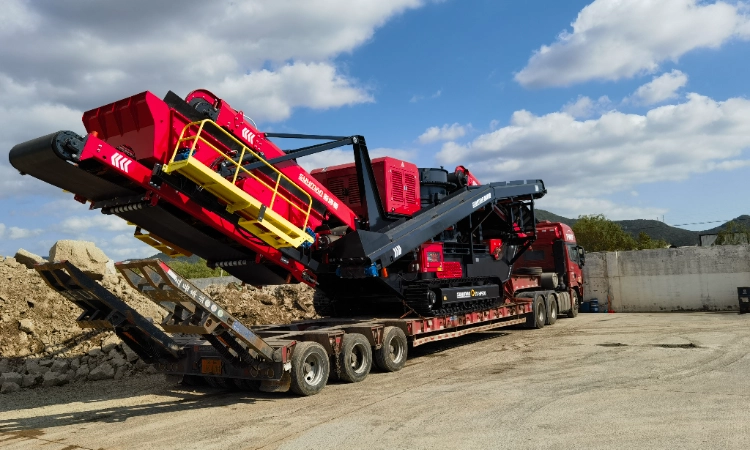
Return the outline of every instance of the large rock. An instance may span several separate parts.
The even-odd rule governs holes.
[[[33,269],[35,264],[40,264],[46,262],[46,260],[40,256],[21,248],[16,252],[15,256],[15,260],[30,269]]]
[[[4,382],[1,387],[0,389],[0,393],[5,394],[16,392],[20,391],[20,387],[17,383],[11,382]]]
[[[87,241],[59,240],[50,250],[49,257],[51,261],[63,261],[67,260],[91,277],[98,280],[102,279],[107,271],[107,263],[110,259],[92,242]]]
[[[88,378],[90,380],[100,380],[111,379],[115,376],[115,371],[113,367],[109,364],[105,362],[98,366],[89,373]]]
[[[22,319],[20,320],[19,321],[19,330],[29,334],[34,334],[35,330],[35,326],[33,321],[30,319]]]

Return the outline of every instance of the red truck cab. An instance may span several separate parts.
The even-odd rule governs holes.
[[[537,225],[537,239],[515,263],[513,269],[515,271],[521,268],[541,268],[542,273],[553,273],[557,275],[557,282],[556,291],[567,291],[572,299],[579,301],[583,298],[583,279],[582,270],[585,260],[585,253],[583,248],[577,245],[575,235],[568,225],[561,223],[546,221],[540,221]]]

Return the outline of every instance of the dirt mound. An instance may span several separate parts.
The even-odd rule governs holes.
[[[41,386],[48,387],[74,382],[125,377],[154,369],[145,364],[110,331],[83,330],[74,323],[82,310],[50,288],[36,270],[31,269],[11,258],[0,258],[0,393],[12,392],[17,389]],[[237,318],[249,325],[284,323],[316,317],[312,304],[313,290],[305,285],[292,285],[258,288],[233,284],[223,286],[210,286],[204,291]],[[103,274],[98,282],[145,316],[158,323],[164,318],[166,312],[132,288],[121,275],[117,274]],[[94,247],[95,252],[104,253]]]
[[[240,286],[233,283],[225,286],[209,286],[205,291],[212,299],[225,308],[233,315],[249,326],[264,324],[285,324],[294,321],[316,318],[312,302],[313,290],[305,285],[288,285],[264,287],[260,289],[250,286]]]

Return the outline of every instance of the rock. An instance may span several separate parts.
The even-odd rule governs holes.
[[[19,321],[19,330],[20,330],[28,334],[32,334],[33,335],[35,331],[35,327],[34,322],[30,319],[22,319],[20,320]]]
[[[118,367],[114,376],[115,381],[116,380],[120,380],[121,379],[125,376],[126,368],[127,367],[122,366],[120,367]]]
[[[99,380],[112,379],[115,373],[114,369],[110,364],[105,362],[101,364],[94,369],[89,373],[88,380]]]
[[[121,358],[122,357],[120,353],[117,349],[118,348],[112,348],[107,354],[107,359]]]
[[[25,265],[28,269],[33,269],[35,264],[40,264],[46,262],[46,260],[40,256],[21,248],[16,252],[15,256],[15,260],[19,263]]]
[[[54,362],[54,360],[52,359],[42,359],[38,361],[40,365],[46,367],[51,367]]]
[[[106,265],[109,259],[93,242],[85,241],[61,240],[56,242],[50,250],[49,256],[51,261],[62,261],[66,260],[72,263],[89,276],[97,280],[101,280],[107,271]]]
[[[80,367],[81,363],[79,358],[75,358],[71,360],[70,368],[74,370],[73,371],[77,370]]]
[[[15,383],[17,384],[22,382],[22,375],[18,373],[12,372],[5,372],[7,373],[2,373],[2,375],[0,375],[0,383],[4,383],[8,382],[11,383]]]
[[[144,368],[148,367],[150,366],[141,359],[138,359],[136,363],[135,364],[135,368],[139,370],[146,369]]]
[[[0,359],[0,373],[7,372],[9,371],[9,361],[6,359]],[[126,354],[127,356],[127,351]]]
[[[130,347],[123,343],[122,348],[123,352],[125,353],[125,357],[128,362],[133,363],[140,357],[130,348]]]
[[[14,267],[19,267],[20,265],[15,259],[15,258],[8,257],[3,260],[3,263],[9,266]]]
[[[42,375],[51,369],[48,368],[50,367],[46,367],[39,364],[38,361],[31,360],[27,360],[25,364],[25,369],[28,374],[33,375]]]
[[[46,373],[45,373],[43,377],[42,386],[45,387],[50,387],[59,385],[59,374],[55,372],[50,371]]]
[[[69,362],[66,360],[62,359],[59,359],[55,360],[51,367],[51,370],[57,372],[61,373],[65,372],[68,367],[69,367]]]
[[[105,274],[108,275],[116,275],[117,273],[115,266],[115,262],[116,261],[109,259],[105,265]]]
[[[118,368],[127,365],[127,361],[119,355],[108,362],[114,367]]]
[[[11,382],[4,382],[1,388],[0,389],[0,393],[2,394],[6,394],[20,391],[20,387],[17,383]]]
[[[40,382],[43,378],[42,374],[31,374],[25,375],[23,376],[21,386],[25,388],[29,388],[34,386]]]
[[[89,373],[89,369],[88,365],[82,365],[76,370],[75,377],[81,379],[85,379],[88,377]]]
[[[102,356],[103,354],[102,350],[99,348],[98,348],[95,347],[88,351],[88,355],[91,357],[97,358]]]
[[[148,374],[154,374],[158,373],[158,371],[155,366],[151,365],[150,365],[146,368],[145,372]]]
[[[118,347],[121,341],[114,333],[103,340],[101,348],[104,353],[110,353]]]

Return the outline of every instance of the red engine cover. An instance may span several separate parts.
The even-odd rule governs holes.
[[[371,161],[377,185],[385,212],[410,216],[420,209],[419,178],[417,166],[411,163],[388,157],[382,157]],[[354,163],[350,163],[331,167],[313,170],[311,174],[348,207],[361,217],[364,216]]]

